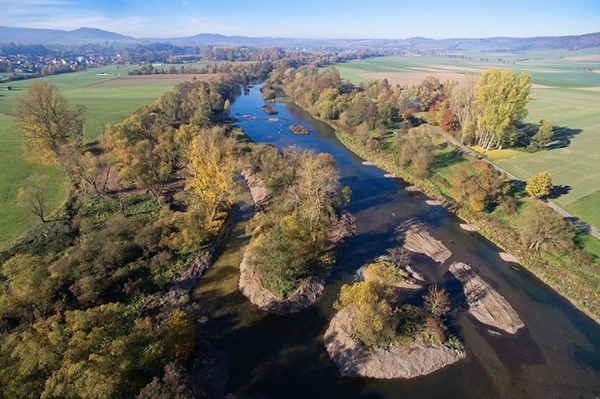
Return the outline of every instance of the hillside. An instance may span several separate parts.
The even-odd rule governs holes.
[[[570,50],[600,48],[600,32],[579,35],[548,37],[516,38],[506,37],[433,39],[418,37],[403,39],[317,39],[229,36],[217,34],[203,33],[186,37],[162,38],[137,38],[94,28],[81,28],[71,31],[47,29],[38,29],[0,26],[0,43],[7,42],[26,44],[77,44],[110,42],[119,43],[150,43],[154,42],[184,45],[224,45],[247,46],[316,47],[341,48],[379,48],[412,51],[520,51],[557,49]]]

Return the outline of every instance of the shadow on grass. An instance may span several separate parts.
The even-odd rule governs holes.
[[[582,129],[574,129],[566,127],[562,127],[554,126],[554,140],[546,146],[546,150],[550,150],[568,147],[571,143],[571,139],[578,134],[582,133]]]
[[[568,194],[571,190],[571,186],[567,185],[556,185],[552,187],[552,188],[549,195],[546,197],[549,199],[555,199],[560,197],[560,196]]]
[[[563,126],[553,126],[553,133],[554,131],[553,139],[546,147],[540,150],[550,150],[568,147],[571,143],[571,139],[578,134],[582,133],[582,129],[574,129]],[[517,147],[526,148],[530,143],[533,136],[538,132],[540,125],[539,123],[518,123],[517,128],[516,143]]]
[[[434,169],[440,169],[445,168],[464,161],[463,155],[457,150],[453,150],[453,151],[440,154],[435,156],[434,165]]]

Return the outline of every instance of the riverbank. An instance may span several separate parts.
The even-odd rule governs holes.
[[[357,155],[387,172],[395,175],[421,191],[436,200],[467,223],[477,228],[479,233],[504,251],[514,254],[520,259],[522,265],[570,302],[600,324],[600,294],[582,271],[575,268],[568,268],[549,255],[537,254],[523,249],[518,232],[486,214],[477,214],[468,210],[463,207],[451,206],[451,198],[444,194],[443,190],[430,179],[417,178],[405,169],[399,166],[390,159],[395,159],[390,151],[373,150],[362,144],[356,137],[330,124],[341,143]]]

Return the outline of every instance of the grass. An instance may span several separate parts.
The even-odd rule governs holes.
[[[487,150],[487,151],[483,148],[479,146],[471,146],[470,148],[475,151],[484,155],[488,158],[493,161],[510,159],[522,156],[528,153],[523,151],[514,149],[507,149]]]
[[[115,123],[127,117],[136,109],[143,105],[150,103],[175,84],[178,80],[185,79],[186,75],[178,75],[176,79],[157,78],[153,75],[132,80],[124,75],[134,67],[124,67],[110,66],[73,73],[52,76],[45,78],[56,85],[72,106],[85,106],[85,140],[94,141],[102,134],[107,123]],[[0,249],[21,235],[37,221],[33,216],[19,207],[15,198],[18,191],[28,177],[37,174],[44,174],[50,177],[48,205],[54,210],[65,200],[68,188],[64,175],[57,166],[38,165],[25,162],[22,158],[21,140],[16,130],[14,119],[11,114],[16,100],[25,94],[27,86],[32,83],[34,79],[9,83],[13,91],[0,91],[0,155],[3,165],[0,172]],[[99,76],[100,72],[108,75]]]
[[[543,51],[509,54],[464,53],[464,59],[441,57],[384,57],[350,62],[336,65],[343,77],[357,84],[370,77],[387,78],[391,83],[418,84],[427,75],[438,76],[442,81],[444,76],[453,76],[458,80],[467,74],[490,68],[509,68],[519,72],[526,72],[532,74],[534,86],[532,90],[533,99],[528,106],[529,114],[524,122],[537,123],[542,119],[548,119],[555,127],[555,132],[559,139],[550,149],[534,153],[512,150],[487,151],[484,155],[520,179],[525,181],[540,171],[550,171],[554,183],[562,188],[562,194],[554,200],[557,204],[595,227],[600,229],[600,115],[596,106],[600,103],[600,74],[583,70],[591,66],[598,70],[598,62],[585,62],[570,58],[598,53],[596,51]]]

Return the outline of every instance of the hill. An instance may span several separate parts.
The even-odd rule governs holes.
[[[379,48],[412,51],[520,51],[561,49],[570,50],[600,48],[600,32],[579,35],[548,37],[515,38],[511,37],[434,39],[418,37],[403,39],[316,39],[228,36],[218,34],[204,33],[186,37],[162,38],[137,38],[94,28],[81,28],[71,31],[47,29],[38,29],[0,26],[0,43],[7,42],[26,44],[58,44],[115,43],[167,43],[179,45],[218,45],[241,46],[317,47],[338,48]]]

